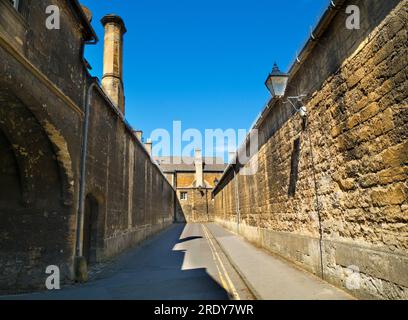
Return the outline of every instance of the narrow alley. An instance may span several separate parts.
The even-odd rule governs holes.
[[[408,300],[408,0],[239,1],[180,1],[0,0],[0,300],[139,300],[194,301],[222,300],[232,304],[270,300]]]

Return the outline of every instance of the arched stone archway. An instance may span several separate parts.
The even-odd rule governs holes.
[[[72,256],[75,240],[75,212],[72,201],[73,195],[73,177],[70,156],[62,136],[57,137],[50,135],[50,121],[47,128],[43,126],[45,119],[39,121],[25,105],[9,92],[2,91],[0,93],[0,252],[0,292],[14,292],[43,288],[47,275],[45,271],[47,266],[56,265],[60,267],[62,280],[71,276]],[[59,150],[64,150],[64,155],[58,154]]]

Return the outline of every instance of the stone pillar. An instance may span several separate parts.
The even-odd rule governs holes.
[[[115,106],[124,114],[125,112],[125,104],[123,80],[123,35],[127,32],[123,21],[119,16],[110,14],[103,17],[101,21],[105,29],[104,44],[104,62],[103,69],[102,86],[105,92]]]
[[[139,130],[135,130],[134,133],[139,141],[142,142],[143,132],[144,131]]]
[[[151,139],[147,139],[146,144],[145,142],[145,147],[150,156],[152,156],[152,143]]]
[[[203,173],[203,161],[202,154],[200,149],[196,149],[195,152],[195,175],[196,187],[202,187],[204,186]]]

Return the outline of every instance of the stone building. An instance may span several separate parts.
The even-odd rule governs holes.
[[[254,175],[243,175],[241,170],[254,164],[255,156],[246,164],[230,165],[214,190],[216,221],[266,249],[287,259],[360,297],[373,298],[408,299],[408,203],[407,199],[408,145],[407,139],[408,125],[408,0],[335,0],[328,8],[289,72],[289,78],[285,96],[272,98],[254,126],[259,132],[258,172]],[[346,29],[346,7],[351,4],[360,7],[361,19],[360,29]],[[288,96],[307,95],[303,101],[307,111],[307,125],[287,101]],[[240,192],[235,192],[237,185]]]
[[[112,257],[173,222],[175,192],[125,119],[122,48],[124,35],[126,31],[124,23],[118,16],[108,15],[102,20],[105,30],[104,73],[102,84],[89,74],[89,63],[83,58],[84,46],[97,43],[98,39],[91,25],[91,12],[83,9],[76,0],[0,0],[0,292],[13,292],[44,289],[47,265],[59,266],[63,282],[86,277],[86,265]],[[45,22],[48,16],[46,10],[49,5],[56,5],[60,10],[60,29],[47,29]]]
[[[213,189],[222,175],[226,167],[222,158],[204,157],[202,155],[201,150],[195,150],[195,157],[156,157],[155,159],[169,182],[177,192],[178,202],[176,205],[175,220],[178,222],[207,222],[214,221],[214,206],[212,196]]]

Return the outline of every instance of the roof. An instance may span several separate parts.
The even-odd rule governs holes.
[[[90,22],[81,5],[78,0],[68,0],[68,3],[71,4],[72,9],[74,10],[79,20],[84,28],[85,41],[93,41],[97,42],[98,38]]]
[[[194,162],[195,158],[186,156],[180,157],[166,156],[168,157],[154,157],[155,160],[163,171],[168,173],[171,172],[181,171],[188,172],[195,172],[195,166]],[[205,172],[224,172],[227,165],[224,162],[223,158],[217,157],[204,157],[203,160],[204,167],[203,170]]]

